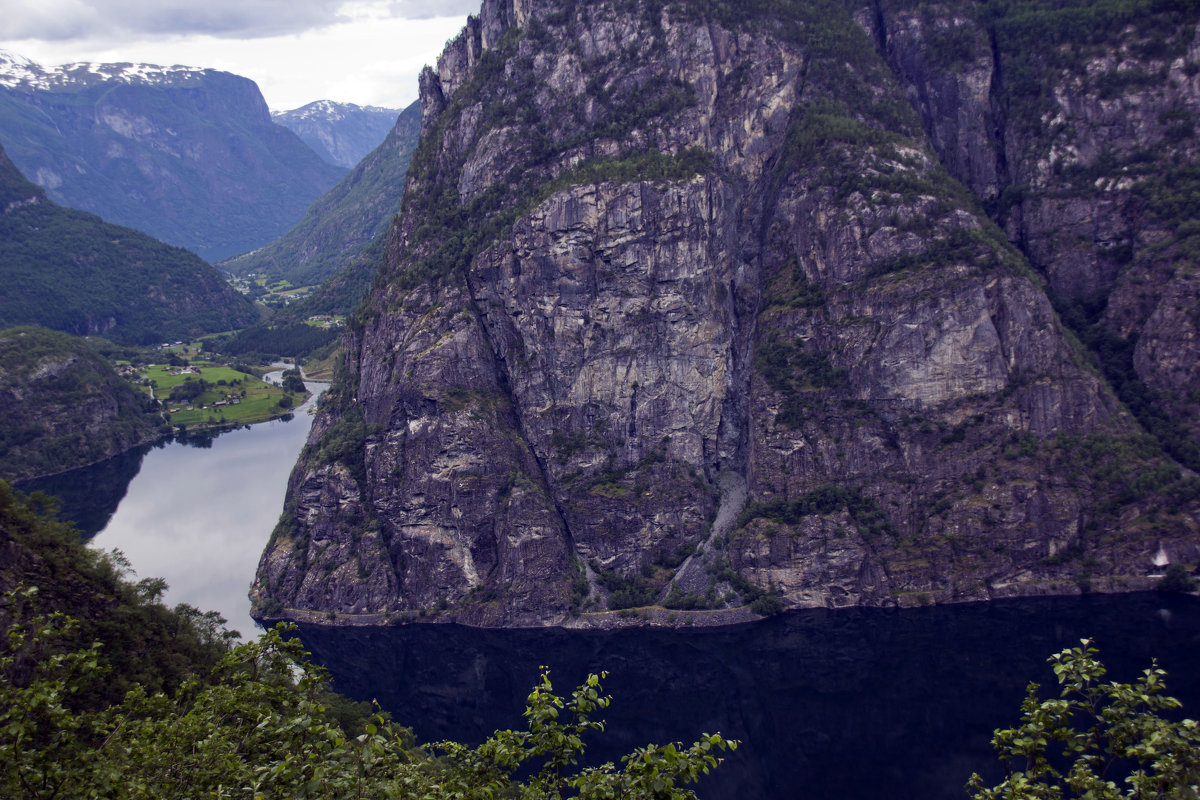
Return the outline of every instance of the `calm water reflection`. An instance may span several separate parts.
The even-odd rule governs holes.
[[[133,449],[98,464],[57,475],[16,484],[16,488],[26,493],[38,491],[60,498],[60,517],[73,523],[87,541],[106,527],[127,492],[130,483],[138,473],[145,455],[154,449],[167,446],[161,443]]]
[[[797,612],[748,626],[713,630],[580,633],[557,631],[480,631],[447,625],[388,629],[302,629],[302,639],[332,672],[337,688],[359,699],[375,699],[426,740],[446,738],[476,742],[492,730],[520,726],[524,701],[541,665],[550,666],[557,689],[566,693],[590,671],[609,670],[605,687],[615,698],[606,715],[610,725],[592,756],[608,761],[647,741],[689,740],[700,732],[720,731],[745,743],[699,791],[706,800],[765,798],[860,798],[864,800],[964,798],[963,785],[973,770],[1000,777],[989,743],[993,728],[1015,724],[1026,682],[1054,683],[1044,659],[1084,636],[1095,636],[1113,679],[1130,680],[1156,656],[1169,672],[1168,686],[1194,718],[1200,710],[1200,600],[1153,594],[1026,601],[903,611],[863,610]]]
[[[165,599],[168,604],[185,603],[221,613],[244,637],[254,634],[256,626],[250,618],[247,592],[259,558],[282,509],[288,476],[313,422],[305,405],[288,418],[262,423],[210,437],[202,436],[130,453],[98,465],[20,487],[25,491],[40,489],[63,498],[64,515],[76,521],[95,547],[122,551],[139,577],[163,577],[170,587]],[[323,389],[325,384],[310,384],[309,389]]]

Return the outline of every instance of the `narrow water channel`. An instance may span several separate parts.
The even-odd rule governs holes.
[[[247,592],[261,554],[282,509],[288,476],[313,424],[309,411],[328,384],[308,383],[312,398],[287,417],[226,432],[214,437],[196,436],[120,456],[107,462],[20,486],[23,491],[40,490],[63,497],[64,515],[78,523],[94,548],[121,551],[138,578],[162,577],[169,587],[164,599],[167,604],[188,603],[204,611],[215,610],[228,620],[228,625],[249,639],[258,631],[250,615]]]

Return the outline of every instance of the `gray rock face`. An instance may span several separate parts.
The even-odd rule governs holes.
[[[1015,5],[1006,16],[989,20],[985,4],[964,1],[925,5],[919,10],[883,0],[859,15],[883,43],[889,61],[923,119],[935,149],[951,173],[992,205],[996,217],[1044,279],[1062,314],[1101,354],[1105,371],[1142,422],[1169,440],[1185,437],[1192,444],[1170,451],[1192,469],[1200,468],[1200,407],[1191,388],[1200,384],[1200,359],[1196,359],[1197,316],[1180,310],[1200,307],[1195,271],[1197,252],[1189,225],[1196,219],[1196,121],[1200,112],[1200,33],[1194,13],[1099,12],[1085,7],[1051,13],[1032,4]],[[1059,38],[1051,18],[1057,14],[1057,24],[1070,26],[1075,40]]]
[[[796,3],[778,18],[660,3],[489,2],[422,80],[423,131],[382,273],[346,339],[346,362],[291,480],[289,505],[263,557],[252,596],[259,616],[351,624],[426,618],[487,625],[719,624],[784,607],[911,604],[1147,586],[1160,549],[1177,562],[1197,559],[1197,487],[1128,413],[1052,308],[1041,278],[977,203],[1003,194],[1007,178],[977,104],[991,98],[986,58],[963,74],[920,83],[921,58],[891,54],[887,14],[835,12]]]

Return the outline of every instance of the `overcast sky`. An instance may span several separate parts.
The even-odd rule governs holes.
[[[0,0],[0,47],[48,66],[80,61],[131,62],[216,68],[256,80],[272,110],[288,110],[319,99],[402,108],[417,98],[417,75],[424,64],[433,64],[447,41],[458,33],[470,13],[478,13],[481,0]]]

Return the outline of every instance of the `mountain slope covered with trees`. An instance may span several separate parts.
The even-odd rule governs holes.
[[[13,480],[51,474],[94,463],[162,436],[164,421],[154,402],[119,376],[105,358],[93,351],[85,341],[59,332],[29,326],[0,330],[0,479]]]
[[[229,285],[217,270],[187,250],[164,244],[138,231],[108,223],[91,214],[58,206],[47,199],[44,191],[27,180],[0,149],[0,310],[0,327],[34,324],[78,335],[101,334],[116,341],[145,344],[242,327],[257,322],[259,315],[252,303]]]

